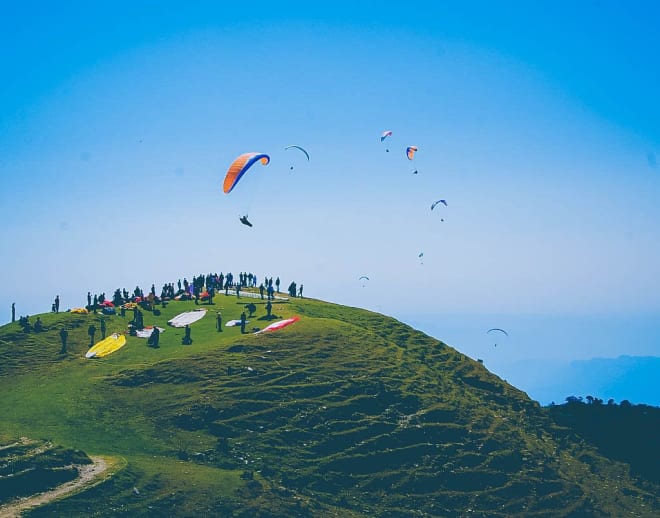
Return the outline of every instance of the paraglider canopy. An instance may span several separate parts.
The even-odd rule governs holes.
[[[283,148],[286,150],[293,148],[300,150],[306,157],[309,162],[310,158],[309,154],[306,150],[301,147],[297,145],[290,145]]]
[[[406,155],[409,160],[413,160],[415,154],[418,150],[418,147],[416,146],[408,146],[406,150]]]
[[[446,206],[447,206],[447,204],[446,200],[442,199],[440,200],[438,200],[432,203],[431,208],[432,211],[435,207],[437,205],[440,203],[441,203]]]
[[[294,317],[275,322],[269,325],[263,329],[255,332],[254,334],[259,334],[265,332],[271,332],[279,330],[300,320],[300,317],[296,316],[292,316]]]
[[[391,136],[392,135],[392,131],[388,131],[390,130],[386,131],[385,131],[382,133],[380,139],[382,143],[386,138]]]
[[[269,164],[270,158],[267,154],[261,153],[251,152],[242,154],[234,160],[227,171],[223,184],[223,190],[226,195],[231,191],[249,168],[258,161],[265,165]]]

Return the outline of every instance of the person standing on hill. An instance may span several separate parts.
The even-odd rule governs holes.
[[[222,325],[222,317],[221,312],[217,312],[216,322],[216,326],[217,332],[223,332]]]
[[[154,326],[151,334],[148,340],[148,345],[154,348],[159,348],[159,339],[160,331],[157,326]]]
[[[241,314],[240,319],[241,333],[244,334],[245,332],[246,319],[246,315],[244,311]]]
[[[191,329],[190,327],[187,323],[185,326],[185,334],[182,340],[182,344],[184,345],[188,345],[192,344],[191,333]]]
[[[67,343],[68,331],[67,331],[65,326],[63,326],[59,332],[61,340],[61,347],[60,354],[66,354],[67,350]]]
[[[15,313],[16,315],[15,308],[15,302],[13,302],[11,306],[11,321],[12,323],[15,322]]]
[[[90,309],[91,307],[92,300],[91,296],[91,292],[88,291],[87,296],[87,309]]]
[[[105,339],[106,335],[106,326],[105,319],[102,318],[100,321],[100,328],[102,339]]]
[[[280,290],[280,279],[278,276],[275,281],[276,290],[279,294]]]
[[[259,290],[260,296],[263,301],[264,298],[264,294],[265,288],[262,282],[259,286]]]
[[[270,300],[271,299],[269,299],[265,307],[265,308],[267,312],[267,318],[269,319],[271,318],[272,304]]]
[[[59,313],[60,300],[59,295],[56,295],[54,302],[55,312],[58,313]]]
[[[303,284],[301,284],[298,291],[298,295],[301,299],[303,296]]]
[[[96,326],[95,328],[94,324],[90,324],[90,325],[88,328],[88,334],[90,337],[90,343],[89,347],[92,347],[94,344],[94,338],[96,330]]]

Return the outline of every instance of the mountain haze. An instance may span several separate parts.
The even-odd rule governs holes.
[[[215,312],[221,310],[225,322],[238,317],[248,301],[258,308],[247,329],[268,325],[262,300],[219,296],[205,318],[192,325],[192,345],[181,345],[182,330],[168,327],[166,321],[179,313],[199,307],[190,302],[170,302],[158,315],[145,311],[145,324],[164,327],[158,350],[147,346],[146,340],[128,336],[127,346],[107,357],[91,361],[83,358],[88,346],[87,327],[102,315],[46,314],[41,317],[48,331],[24,334],[16,323],[0,327],[0,372],[4,389],[0,404],[0,437],[7,443],[19,437],[47,438],[62,447],[126,460],[126,466],[103,484],[29,512],[29,516],[174,516],[622,516],[652,516],[660,511],[657,485],[631,476],[627,464],[606,458],[567,427],[557,425],[536,402],[455,349],[387,316],[312,299],[275,300],[272,312],[279,317],[301,316],[300,321],[274,334],[241,334],[238,327],[215,331]],[[105,316],[109,333],[126,331],[128,316]],[[65,323],[69,329],[69,353],[60,356],[58,331]]]

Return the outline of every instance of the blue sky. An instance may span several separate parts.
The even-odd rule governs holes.
[[[47,311],[56,293],[66,308],[83,304],[85,293],[164,283],[201,272],[246,270],[304,283],[307,295],[376,310],[411,321],[410,314],[428,321],[438,315],[545,315],[575,318],[602,315],[655,319],[660,309],[660,110],[659,6],[652,2],[512,2],[340,2],[319,6],[304,2],[234,4],[157,2],[98,4],[70,1],[55,8],[29,2],[5,6],[0,32],[2,79],[0,83],[0,225],[3,322],[14,300],[19,314]],[[247,150],[270,153],[271,164],[253,169],[230,195],[221,194],[222,178],[232,159]],[[642,353],[658,356],[657,330],[633,334]],[[552,355],[576,360],[576,344],[590,341],[590,331],[581,331]],[[508,361],[544,356],[545,348],[535,342],[516,349]],[[590,356],[630,354],[630,345],[618,339],[600,351],[588,348]],[[309,164],[285,145],[300,144],[311,153]],[[393,130],[388,154],[378,138],[383,130]],[[406,145],[420,147],[413,164],[403,156]],[[447,198],[444,212],[429,211],[432,200]],[[248,229],[237,221],[247,211],[256,227]],[[371,277],[365,288],[357,279],[361,274]]]

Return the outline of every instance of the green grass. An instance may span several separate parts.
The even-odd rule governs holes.
[[[612,462],[553,423],[534,401],[459,352],[393,319],[375,313],[309,299],[273,303],[273,313],[282,318],[300,314],[300,322],[273,334],[241,334],[238,328],[215,329],[215,311],[221,310],[225,321],[238,318],[246,302],[257,302],[257,313],[247,328],[266,326],[265,309],[259,300],[219,295],[206,317],[192,326],[193,345],[181,346],[183,331],[166,326],[168,318],[197,307],[191,302],[171,302],[158,317],[145,311],[145,324],[164,327],[159,349],[149,348],[145,340],[129,336],[127,346],[105,358],[87,361],[87,327],[98,315],[47,314],[41,317],[49,332],[24,336],[16,323],[0,328],[0,373],[6,381],[0,405],[2,436],[47,438],[58,444],[94,455],[124,456],[129,466],[99,486],[31,513],[36,516],[57,512],[74,516],[117,514],[136,516],[178,515],[263,516],[394,516],[418,513],[434,516],[472,514],[492,516],[551,516],[575,514],[651,516],[658,508],[657,496],[631,479],[624,465]],[[69,354],[59,355],[58,328],[69,325]],[[107,317],[107,332],[125,331],[128,317]],[[93,507],[99,500],[107,503],[106,512]]]

